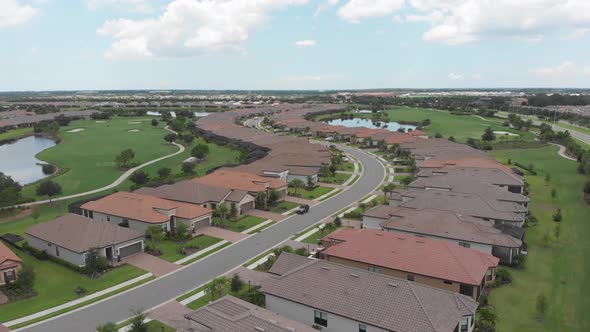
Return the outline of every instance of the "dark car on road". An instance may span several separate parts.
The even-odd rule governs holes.
[[[300,205],[298,211],[297,209],[297,214],[304,214],[308,212],[310,207],[308,206],[310,205],[304,204],[302,205]]]

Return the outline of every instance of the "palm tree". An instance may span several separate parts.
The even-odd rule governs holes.
[[[217,212],[220,216],[222,223],[226,222],[225,221],[226,215],[228,213],[228,209],[224,202],[222,203],[218,206],[217,211]]]
[[[214,279],[208,284],[207,285],[205,289],[205,292],[210,295],[211,299],[211,301],[213,301],[217,298],[215,297],[219,290],[220,296],[220,298],[223,294],[224,287],[226,283],[226,278],[224,277],[219,277]]]
[[[295,196],[299,196],[301,188],[303,188],[305,187],[305,183],[300,179],[299,179],[295,178],[297,179],[292,180],[290,184],[294,191]]]
[[[494,331],[497,321],[498,318],[496,313],[495,313],[491,307],[483,307],[478,310],[478,320],[480,327],[479,325],[480,330],[485,331]]]

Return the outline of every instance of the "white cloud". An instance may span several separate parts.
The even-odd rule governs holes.
[[[586,65],[583,70],[583,73],[586,75],[590,76],[590,65]]]
[[[314,18],[317,18],[323,11],[332,7],[338,4],[339,0],[325,0],[318,6],[314,13]]]
[[[25,23],[29,21],[37,14],[38,10],[30,5],[25,5],[16,0],[0,0],[0,28],[4,27],[20,25]]]
[[[577,29],[576,29],[569,34],[563,37],[562,39],[567,40],[578,40],[584,38],[587,33],[590,32],[590,28],[579,28]]]
[[[145,13],[152,13],[154,10],[153,6],[149,2],[149,0],[87,0],[87,4],[89,8],[93,10],[98,9],[105,7],[112,7],[125,9],[129,9],[136,12]]]
[[[455,73],[449,73],[448,77],[449,79],[454,81],[463,80],[464,78],[465,77],[461,74]]]
[[[284,78],[285,81],[321,81],[325,79],[324,77],[317,75],[304,75],[300,76],[289,76]]]
[[[359,23],[361,19],[375,17],[381,17],[388,16],[402,8],[403,8],[405,0],[350,0],[338,10],[338,15],[345,20],[352,23]]]
[[[314,40],[300,40],[295,42],[295,45],[299,47],[311,47],[316,46],[317,42]]]
[[[538,43],[544,40],[544,36],[542,35],[532,35],[528,36],[517,36],[517,39],[521,40],[525,42],[532,43]]]
[[[562,29],[572,30],[576,36],[582,35],[588,32],[580,29],[590,29],[590,0],[497,0],[493,1],[475,0],[407,0],[407,6],[411,8],[403,21],[410,22],[427,22],[432,25],[423,35],[424,40],[454,45],[477,41],[487,37],[519,37],[538,42],[540,35],[549,31],[556,31]],[[361,19],[391,15],[402,7],[404,2],[395,0],[349,0],[338,10],[341,18],[350,22],[358,23]]]
[[[264,23],[271,11],[293,5],[305,4],[308,0],[261,0],[255,1],[245,0],[206,1],[190,0],[173,0],[166,8],[164,13],[157,17],[138,20],[120,19],[106,21],[97,31],[98,35],[111,37],[115,40],[104,56],[111,59],[125,59],[190,56],[204,52],[226,49],[239,49],[242,43],[248,39],[251,31]]]
[[[530,73],[537,76],[552,77],[562,76],[575,74],[576,70],[576,66],[573,62],[569,61],[565,61],[560,64],[556,66],[552,67],[540,67],[529,70]]]

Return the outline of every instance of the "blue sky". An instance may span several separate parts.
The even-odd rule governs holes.
[[[0,39],[3,45],[0,55],[0,90],[177,89],[315,89],[506,87],[590,87],[590,1],[584,0],[439,0],[86,0],[0,0]]]

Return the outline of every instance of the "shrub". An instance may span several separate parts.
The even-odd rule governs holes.
[[[561,209],[557,209],[557,211],[553,214],[552,219],[553,217],[553,221],[558,222],[560,222],[562,219],[562,214]]]
[[[511,273],[506,269],[501,267],[497,269],[496,274],[495,285],[502,285],[509,284],[512,282],[512,278]]]
[[[443,135],[442,134],[437,132],[435,135],[435,138],[443,138]]]
[[[57,169],[54,165],[50,164],[43,164],[42,167],[42,172],[46,175],[54,174]]]
[[[187,174],[191,174],[194,172],[195,164],[191,162],[184,162],[182,165],[182,169],[183,173]]]
[[[584,190],[583,188],[584,193],[589,194],[590,194],[590,181],[587,181],[584,186]]]
[[[239,274],[234,274],[234,275],[231,279],[230,284],[230,288],[233,293],[240,291],[244,284],[243,282],[238,275]]]
[[[340,227],[342,224],[341,218],[338,215],[334,220],[333,222],[336,227]]]
[[[525,267],[527,260],[527,256],[523,254],[519,254],[515,256],[515,263],[518,268],[522,269]]]
[[[131,175],[130,180],[137,185],[142,185],[148,182],[149,180],[149,175],[145,172],[142,170],[137,170]]]

